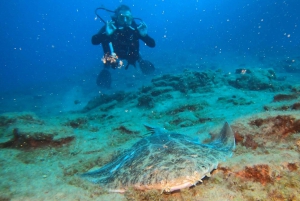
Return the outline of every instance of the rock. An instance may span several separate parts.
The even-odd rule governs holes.
[[[294,110],[300,110],[300,102],[296,102],[298,103],[294,103],[291,108]]]
[[[173,88],[171,87],[159,87],[157,88],[156,88],[151,91],[151,95],[154,97],[159,96],[165,93],[167,93],[173,91]]]
[[[64,125],[67,126],[69,126],[76,129],[77,128],[81,128],[85,127],[88,122],[88,120],[89,119],[80,117],[78,118],[67,121]]]
[[[138,98],[138,102],[137,106],[139,107],[143,107],[150,108],[154,107],[154,104],[152,96],[148,94],[149,95],[142,95],[139,97]]]
[[[26,114],[20,113],[10,113],[1,115],[1,119],[9,119],[10,124],[2,124],[1,129],[2,130],[0,138],[0,148],[8,148],[25,149],[43,147],[47,146],[51,146],[56,147],[61,146],[70,142],[75,138],[73,134],[73,129],[64,126],[52,125],[45,125],[47,124],[34,115],[30,113]]]
[[[109,104],[110,102],[114,102],[116,101],[120,103],[120,102],[132,100],[133,99],[137,97],[133,95],[135,94],[129,93],[131,92],[126,93],[122,91],[120,91],[110,95],[104,94],[98,95],[100,96],[95,97],[89,101],[87,105],[86,105],[82,111],[83,112],[87,112],[93,109],[102,105],[103,104]]]
[[[253,90],[266,90],[275,91],[281,89],[291,87],[284,84],[283,84],[276,80],[276,75],[273,69],[252,69],[250,73],[239,74],[235,74],[229,77],[228,79],[228,83],[232,86],[236,88],[242,89]]]
[[[292,86],[292,92],[296,93],[300,92],[300,84],[299,84]]]
[[[285,101],[290,100],[294,100],[298,98],[298,95],[296,94],[278,94],[274,96],[273,101],[274,102]]]
[[[245,99],[246,98],[240,97],[231,96],[227,97],[219,97],[217,101],[221,103],[232,103],[234,105],[248,105],[253,104],[253,101]]]

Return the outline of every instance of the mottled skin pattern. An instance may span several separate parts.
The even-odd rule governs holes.
[[[208,144],[201,144],[187,136],[157,128],[157,129],[150,128],[152,135],[144,138],[133,145],[131,149],[125,151],[118,157],[100,169],[85,173],[80,176],[85,178],[90,181],[112,191],[124,191],[129,187],[134,187],[138,189],[158,189],[164,191],[171,191],[176,190],[194,185],[204,177],[209,175],[212,170],[217,168],[219,161],[231,156],[235,145],[234,135],[229,125],[226,122],[218,139]]]

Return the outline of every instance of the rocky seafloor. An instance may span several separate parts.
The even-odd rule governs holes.
[[[83,109],[49,117],[40,117],[31,112],[13,113],[4,113],[0,115],[0,161],[1,167],[0,200],[139,200],[300,200],[300,95],[300,85],[288,82],[277,75],[273,69],[238,69],[232,74],[226,74],[219,70],[213,71],[191,71],[187,70],[180,74],[167,74],[153,78],[152,83],[134,92],[116,92],[112,94],[101,94],[91,99]],[[122,150],[128,148],[144,136],[147,132],[143,125],[146,123],[197,138],[203,142],[207,142],[214,138],[225,121],[229,122],[235,134],[237,145],[233,157],[221,163],[211,176],[192,188],[168,194],[155,191],[139,191],[132,189],[123,194],[110,194],[98,186],[82,180],[75,175],[84,172],[94,167],[101,167]]]

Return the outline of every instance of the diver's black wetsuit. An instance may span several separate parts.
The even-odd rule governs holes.
[[[115,25],[117,28],[112,35],[108,36],[106,34],[106,26],[103,26],[96,36],[95,34],[92,38],[92,43],[93,45],[97,45],[102,44],[104,55],[106,54],[110,55],[111,53],[110,54],[109,42],[112,42],[113,47],[115,52],[119,59],[124,59],[128,61],[128,64],[134,65],[134,67],[136,62],[139,58],[139,39],[146,43],[147,46],[151,47],[155,47],[155,41],[151,37],[147,35],[143,37],[139,34],[136,23],[133,21],[131,26],[132,28],[129,27],[119,28],[116,22]]]
[[[127,68],[129,64],[135,66],[137,60],[139,61],[141,69],[143,73],[147,74],[147,69],[143,71],[142,67],[146,64],[150,67],[150,71],[155,69],[152,63],[141,59],[139,53],[139,39],[146,43],[147,46],[151,47],[155,47],[155,41],[151,37],[147,35],[142,37],[137,29],[137,24],[133,21],[130,27],[123,27],[118,26],[117,22],[115,22],[116,29],[113,34],[108,36],[106,33],[106,26],[103,26],[98,33],[92,37],[92,44],[97,45],[102,44],[104,55],[111,55],[109,44],[111,42],[115,53],[119,59],[123,60],[121,59],[127,60],[128,63],[126,67]],[[97,85],[106,88],[110,88],[112,80],[111,75],[109,71],[109,67],[116,68],[116,63],[105,62],[104,69],[100,72],[97,78]]]

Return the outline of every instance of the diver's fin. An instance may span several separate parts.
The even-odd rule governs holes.
[[[127,61],[127,66],[126,64],[125,69],[126,71],[129,67],[129,65],[131,65],[135,67],[136,69],[136,61]]]
[[[103,69],[99,74],[97,78],[97,85],[101,87],[108,88],[112,87],[111,86],[112,79],[111,76],[111,72],[110,74],[109,70]]]
[[[139,65],[141,70],[143,74],[148,75],[153,74],[155,70],[155,67],[154,66],[150,61],[141,59],[139,61]]]

